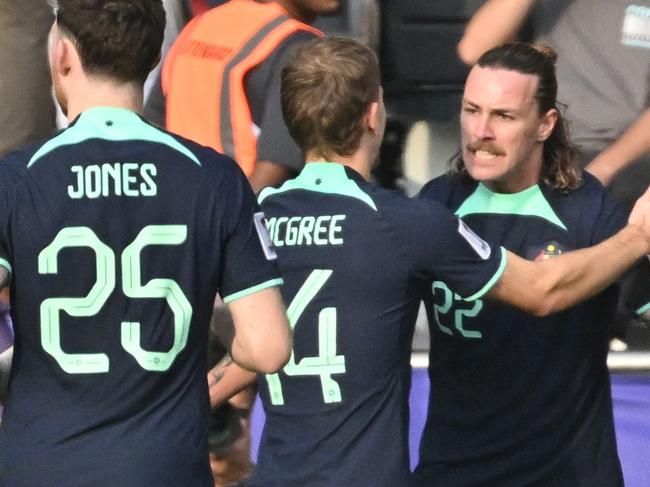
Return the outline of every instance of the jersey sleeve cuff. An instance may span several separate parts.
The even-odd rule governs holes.
[[[643,306],[636,310],[636,314],[639,316],[649,311],[650,311],[650,301]]]
[[[12,267],[10,263],[6,260],[2,258],[0,258],[0,266],[1,266],[6,269],[9,273],[11,275],[13,271],[12,272]]]
[[[480,298],[486,294],[496,283],[500,278],[504,271],[507,264],[507,252],[504,247],[500,247],[501,253],[501,261],[497,270],[490,279],[479,291],[472,295],[462,299],[468,301],[473,301]]]
[[[270,287],[279,286],[283,284],[283,278],[277,278],[266,281],[262,283],[223,297],[223,302],[227,304],[235,300],[249,295],[262,290]]]

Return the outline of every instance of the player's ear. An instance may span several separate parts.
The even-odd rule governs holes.
[[[76,47],[72,41],[67,36],[62,35],[55,24],[52,29],[49,40],[50,48],[50,59],[51,69],[59,75],[65,77],[73,71],[81,70],[81,60]]]
[[[548,139],[552,133],[559,116],[559,113],[557,109],[554,108],[549,110],[544,114],[542,115],[542,119],[538,129],[537,137],[537,141],[542,142]]]
[[[380,115],[380,107],[379,102],[376,101],[371,103],[365,118],[367,127],[373,134],[378,135],[380,130],[380,122],[381,124]]]

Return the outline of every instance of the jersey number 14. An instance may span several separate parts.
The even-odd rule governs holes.
[[[342,401],[340,388],[337,382],[331,378],[332,374],[342,374],[346,372],[345,357],[337,354],[336,336],[337,332],[337,312],[335,307],[323,308],[319,313],[318,326],[318,339],[319,355],[315,357],[304,357],[296,364],[295,354],[293,350],[289,361],[282,371],[289,376],[319,376],[321,385],[324,403],[337,403]],[[306,308],[332,275],[333,270],[315,269],[311,273],[294,298],[287,310],[290,325],[293,331]],[[279,373],[266,375],[271,403],[275,405],[284,405],[285,402]]]

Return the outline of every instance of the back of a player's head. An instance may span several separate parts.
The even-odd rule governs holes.
[[[537,77],[538,84],[535,96],[538,112],[540,116],[553,109],[558,110],[558,117],[550,137],[545,141],[543,149],[543,165],[541,177],[552,186],[564,189],[576,188],[581,180],[578,167],[578,151],[570,141],[567,124],[558,108],[557,96],[558,84],[556,73],[557,54],[551,47],[521,42],[514,42],[501,45],[486,51],[478,60],[476,65],[484,68],[503,69]]]
[[[55,10],[57,28],[73,42],[79,54],[84,71],[89,74],[110,78],[122,82],[132,82],[143,83],[149,73],[157,63],[160,55],[165,25],[165,14],[161,0],[50,0]]]
[[[305,154],[315,154],[321,157],[330,158],[335,155],[350,156],[358,149],[365,130],[363,120],[373,102],[378,100],[380,88],[380,73],[376,55],[370,48],[354,40],[346,38],[326,38],[308,42],[298,48],[291,60],[283,70],[281,94],[283,115],[290,134]]]

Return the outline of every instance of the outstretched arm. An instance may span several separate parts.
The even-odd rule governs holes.
[[[533,6],[536,0],[487,0],[469,21],[465,32],[458,45],[458,55],[463,62],[469,65],[474,64],[484,52],[501,44],[515,40],[516,35]]]
[[[530,262],[508,251],[508,263],[500,279],[489,292],[487,296],[511,304],[537,316],[542,316],[563,310],[598,293],[619,277],[642,257],[650,252],[650,188],[637,202],[630,216],[628,225],[614,236],[593,247],[577,250],[540,262]]]
[[[600,153],[586,166],[586,170],[591,173],[600,180],[603,185],[608,186],[620,171],[626,168],[629,164],[648,153],[650,153],[650,109],[647,109],[624,133],[611,145]]]

